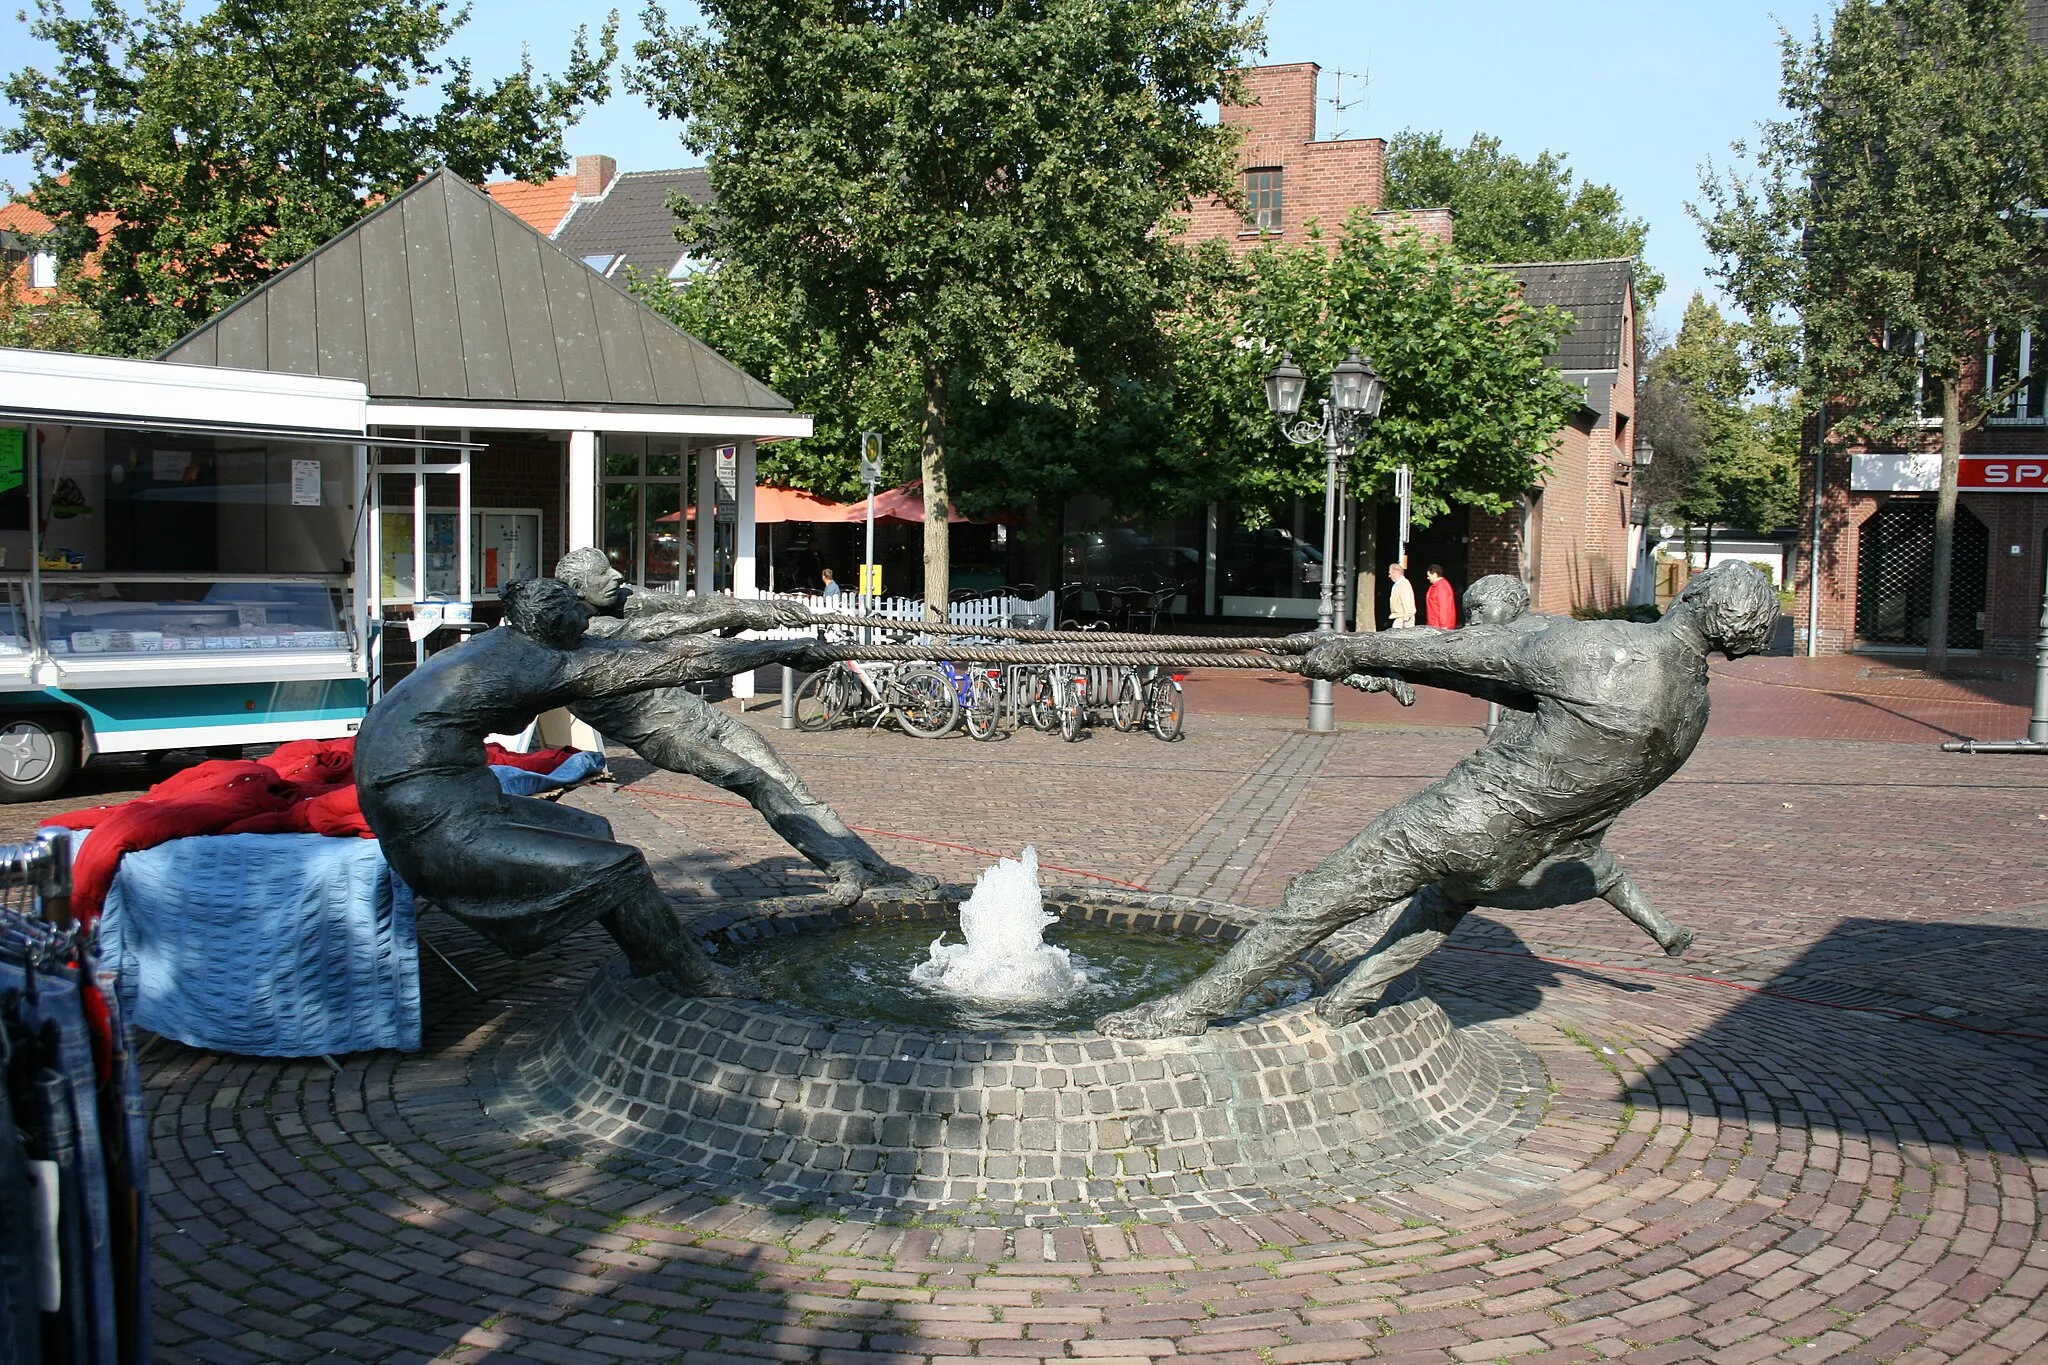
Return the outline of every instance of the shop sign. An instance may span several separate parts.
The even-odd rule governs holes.
[[[1963,491],[1984,492],[2048,492],[2048,453],[2010,456],[1963,457],[1959,461],[1958,488]]]

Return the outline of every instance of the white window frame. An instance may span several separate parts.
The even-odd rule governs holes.
[[[2045,413],[2032,411],[2030,387],[2024,384],[2007,398],[2012,408],[1990,414],[1988,420],[1992,424],[2009,426],[2042,424]],[[2001,382],[1996,368],[2000,334],[1993,332],[1987,340],[1984,389],[1987,394]],[[2034,364],[2031,352],[2031,329],[2021,329],[2019,335],[2018,366],[2022,375],[2030,375]]]
[[[28,279],[29,287],[35,289],[54,289],[57,284],[57,259],[53,252],[42,251],[32,253],[29,263]]]

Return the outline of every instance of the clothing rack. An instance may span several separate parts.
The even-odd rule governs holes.
[[[112,976],[100,970],[94,929],[72,917],[70,835],[50,830],[28,843],[0,846],[0,1365],[147,1365],[150,1360],[146,1121],[131,1033],[122,1019]]]

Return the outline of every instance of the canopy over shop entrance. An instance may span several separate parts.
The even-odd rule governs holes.
[[[367,390],[372,434],[475,442],[455,459],[427,448],[379,458],[371,484],[373,541],[359,605],[370,637],[383,641],[386,618],[412,617],[419,603],[441,598],[483,621],[494,618],[497,585],[546,566],[571,547],[600,546],[637,582],[757,595],[755,451],[758,440],[810,436],[813,423],[781,397],[452,174],[442,170],[395,198],[173,345],[161,358],[182,363],[360,380]],[[662,543],[659,521],[685,504],[690,460],[696,460],[696,501],[719,508],[718,534],[696,537],[690,575]],[[409,649],[374,669],[410,667]]]

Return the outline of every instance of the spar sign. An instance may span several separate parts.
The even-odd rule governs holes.
[[[1988,492],[2048,492],[2048,455],[1964,457],[1960,458],[1958,488],[1965,491]]]

